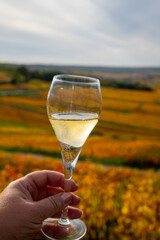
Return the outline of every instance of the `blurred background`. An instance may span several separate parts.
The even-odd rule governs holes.
[[[46,110],[46,100],[51,81],[55,74],[64,73],[96,77],[100,79],[102,88],[103,110],[99,122],[84,145],[73,177],[80,187],[77,193],[82,199],[80,207],[84,212],[83,217],[88,229],[85,239],[134,240],[160,239],[160,33],[159,29],[160,17],[160,2],[156,0],[133,0],[110,1],[106,0],[83,0],[79,1],[69,0],[24,1],[14,0],[0,0],[0,138],[0,190],[2,191],[8,183],[32,171],[43,169],[49,169],[63,172],[59,143],[58,142],[48,120]]]

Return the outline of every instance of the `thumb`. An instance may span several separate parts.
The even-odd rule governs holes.
[[[37,202],[35,202],[35,205],[38,211],[37,211],[39,215],[38,217],[42,220],[43,220],[56,214],[60,212],[66,207],[68,206],[72,198],[72,194],[69,192],[62,192],[64,193],[60,193],[41,200]]]

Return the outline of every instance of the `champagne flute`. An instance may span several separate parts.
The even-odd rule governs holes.
[[[61,149],[65,179],[64,191],[70,191],[70,185],[68,180],[72,178],[73,172],[83,145],[94,127],[97,123],[101,113],[102,103],[100,81],[94,78],[81,76],[71,75],[56,75],[53,79],[48,95],[47,102],[47,111],[50,122],[55,132],[57,138],[59,142]],[[48,228],[44,228],[42,225],[42,233],[50,239],[74,239],[74,240],[82,238],[86,232],[86,225],[81,219],[68,220],[68,212],[67,208],[63,210],[62,214],[61,219],[49,218],[44,221],[44,224],[48,224]],[[56,227],[57,227],[57,230],[61,230],[63,237],[60,235],[54,236]],[[67,230],[67,235],[65,236],[65,229]]]

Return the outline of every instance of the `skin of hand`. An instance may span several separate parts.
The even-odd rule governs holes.
[[[38,171],[29,174],[22,178],[12,182],[5,189],[0,195],[0,239],[7,240],[25,240],[40,239],[45,238],[39,229],[41,229],[43,220],[49,217],[60,217],[62,211],[66,206],[70,205],[68,208],[68,214],[70,219],[79,218],[83,212],[78,209],[71,206],[76,205],[80,202],[80,198],[72,193],[71,192],[76,191],[78,187],[73,180],[69,180],[70,182],[70,192],[65,192],[64,191],[64,184],[65,182],[64,175],[60,173],[52,171]]]

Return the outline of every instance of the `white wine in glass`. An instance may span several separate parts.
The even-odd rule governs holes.
[[[52,126],[54,130],[60,145],[61,149],[65,179],[65,184],[64,188],[65,192],[70,190],[69,182],[67,180],[72,178],[73,172],[81,150],[84,143],[94,127],[97,123],[101,113],[102,103],[100,84],[99,80],[94,78],[86,77],[82,76],[66,75],[56,75],[53,79],[48,95],[47,104],[47,110],[49,119]],[[86,231],[86,226],[83,221],[79,219],[69,220],[68,217],[68,213],[67,208],[63,210],[62,215],[60,219],[49,218],[45,220],[42,228],[42,232],[50,239],[72,239],[77,240],[81,238],[85,235]],[[67,229],[67,236],[56,235],[56,228],[61,230],[62,233],[65,233],[65,229]],[[48,224],[47,227],[44,225]]]

